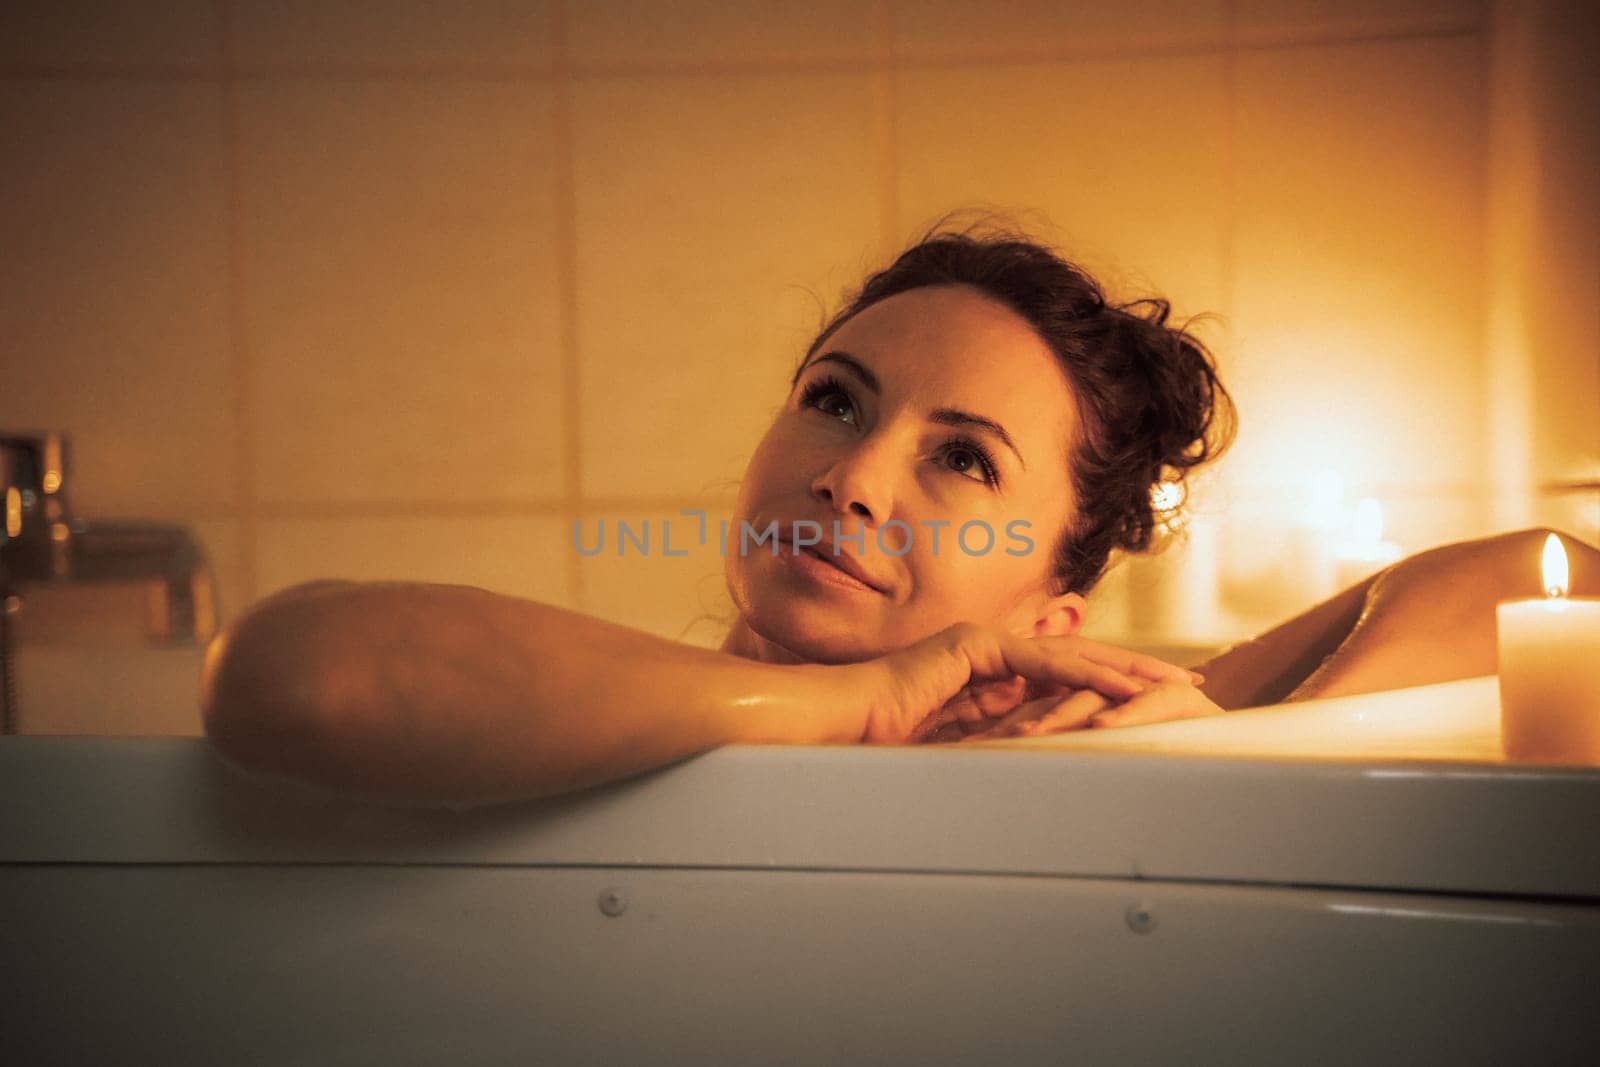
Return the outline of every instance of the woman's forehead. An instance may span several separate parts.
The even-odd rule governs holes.
[[[1025,319],[1010,308],[968,286],[944,286],[913,289],[876,302],[846,322],[820,346],[811,361],[835,352],[846,354],[871,371],[885,392],[913,398],[932,407],[960,407],[1006,423],[1011,431],[1060,438],[1071,433],[1074,405],[1066,376],[1052,350]]]

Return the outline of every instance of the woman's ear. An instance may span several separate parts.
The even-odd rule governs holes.
[[[1040,593],[1019,604],[1014,617],[1013,631],[1028,637],[1049,636],[1065,636],[1077,633],[1085,621],[1087,606],[1085,598],[1077,593],[1050,595]]]

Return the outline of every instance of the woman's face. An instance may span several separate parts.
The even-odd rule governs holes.
[[[1049,595],[1053,548],[1074,507],[1066,464],[1075,435],[1075,402],[1065,376],[1049,347],[1020,315],[968,286],[939,286],[906,291],[870,306],[842,325],[812,356],[747,467],[726,549],[726,576],[751,653],[763,658],[846,663],[898,649],[960,621],[996,623],[1020,633],[1071,632],[1082,622],[1082,598]],[[776,522],[777,544],[754,541]],[[755,532],[741,539],[740,521]]]

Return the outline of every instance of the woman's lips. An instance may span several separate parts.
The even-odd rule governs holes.
[[[818,580],[848,588],[884,595],[886,591],[865,574],[850,556],[842,554],[825,553],[818,548],[808,546],[796,552],[791,541],[783,544],[784,554],[791,557],[797,569]]]

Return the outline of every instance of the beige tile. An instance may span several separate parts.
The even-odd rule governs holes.
[[[1225,33],[1224,0],[1144,0],[1134,5],[1115,5],[1083,0],[1014,0],[1002,5],[973,3],[969,0],[891,0],[895,54],[914,59],[980,57],[1009,54],[1046,55],[1169,47],[1220,42]]]
[[[1457,38],[1249,53],[1240,62],[1236,390],[1244,414],[1238,448],[1228,462],[1236,486],[1289,491],[1316,469],[1334,470],[1348,486],[1381,484],[1430,491],[1478,486],[1485,468],[1482,422],[1485,384],[1481,336],[1483,102],[1480,56],[1473,41]]]
[[[731,517],[732,507],[705,507],[705,544],[698,543],[702,530],[700,517],[681,514],[677,509],[622,512],[585,516],[578,535],[584,557],[581,562],[582,610],[610,621],[702,647],[718,647],[735,614],[725,583],[718,525]],[[737,526],[731,536],[736,551]]]
[[[581,0],[567,4],[568,51],[575,66],[585,65],[782,62],[869,59],[876,54],[879,30],[875,6],[852,0],[817,0],[799,5],[785,0],[754,0],[734,5],[721,0]]]
[[[71,437],[70,500],[82,514],[149,515],[232,499],[234,425],[228,323],[228,237],[220,89],[210,84],[13,82],[0,84],[0,129],[6,130],[6,165],[0,169],[0,331],[0,427],[65,430]]]
[[[740,476],[749,452],[784,397],[788,376],[821,321],[821,304],[834,305],[842,288],[858,284],[877,234],[870,80],[865,77],[820,75],[586,81],[576,89],[577,323],[581,353],[582,485],[586,496],[697,496],[719,491]]]
[[[315,67],[335,68],[439,65],[463,69],[508,67],[548,69],[552,58],[553,0],[265,0],[234,0],[233,21],[237,62],[245,69]]]
[[[1241,43],[1315,38],[1343,34],[1374,34],[1438,29],[1447,31],[1481,26],[1488,20],[1482,0],[1235,0],[1235,20]]]
[[[1031,231],[1057,242],[1068,256],[1084,263],[1115,291],[1131,296],[1164,293],[1181,313],[1218,310],[1223,299],[1225,86],[1222,59],[1200,56],[907,71],[900,76],[896,124],[901,232],[910,237],[952,210],[975,206],[1010,211]]]
[[[562,414],[549,90],[512,85],[352,82],[247,85],[241,90],[244,311],[253,390],[250,418],[260,498],[270,501],[553,498],[562,492]]]
[[[568,605],[567,558],[570,549],[571,525],[557,516],[499,517],[453,516],[302,519],[268,519],[259,523],[258,562],[261,596],[304,581],[326,578],[358,580],[397,580],[462,584],[561,606]]]
[[[191,66],[214,67],[220,63],[222,51],[221,5],[209,0],[148,0],[108,4],[101,0],[9,0],[0,7],[0,68],[74,66],[156,67]]]

